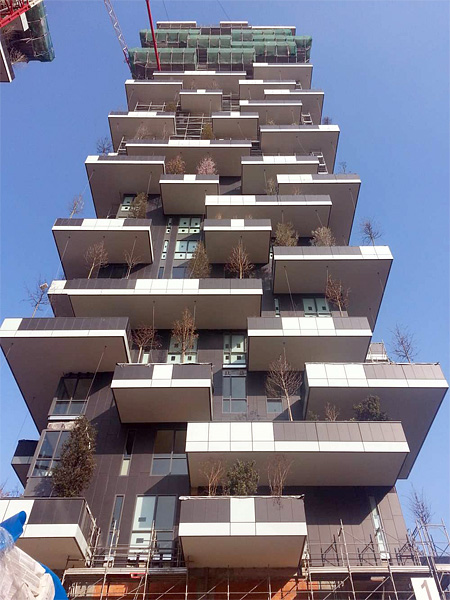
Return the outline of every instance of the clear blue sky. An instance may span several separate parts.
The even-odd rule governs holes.
[[[449,377],[449,211],[449,3],[428,1],[286,1],[230,2],[204,1],[164,1],[169,18],[211,24],[228,18],[259,24],[296,25],[299,33],[313,35],[313,86],[325,89],[325,113],[342,128],[337,161],[347,161],[349,170],[358,173],[363,180],[356,221],[365,216],[373,216],[383,226],[383,243],[389,244],[395,258],[374,339],[387,341],[396,322],[408,325],[415,335],[419,349],[418,361],[440,362]],[[52,64],[33,63],[17,71],[16,81],[0,89],[1,110],[2,292],[1,317],[31,316],[31,307],[23,301],[25,284],[41,274],[49,281],[61,275],[50,228],[57,217],[68,216],[68,200],[86,188],[84,159],[95,152],[96,139],[108,133],[107,115],[110,110],[126,109],[124,81],[129,75],[102,1],[46,1],[56,58]],[[442,407],[408,481],[397,485],[403,500],[412,484],[425,490],[438,517],[448,517],[449,495],[449,400]],[[18,438],[36,438],[36,432],[12,377],[2,358],[1,467],[0,479],[12,488],[18,482],[9,464]],[[128,46],[139,46],[138,30],[148,26],[144,0],[114,2]],[[168,19],[162,1],[151,1],[155,19]],[[94,216],[88,189],[84,216]],[[352,243],[359,244],[358,232],[354,233]]]

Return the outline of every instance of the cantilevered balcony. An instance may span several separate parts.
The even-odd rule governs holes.
[[[242,115],[249,113],[258,115],[260,124],[270,124],[270,122],[277,124],[291,124],[294,122],[301,122],[302,106],[302,102],[299,100],[239,100],[240,111]]]
[[[240,161],[242,156],[249,155],[252,144],[250,140],[232,140],[172,139],[170,140],[133,140],[126,143],[127,152],[130,158],[134,156],[150,156],[156,154],[165,155],[166,162],[180,155],[186,163],[186,172],[195,173],[200,160],[207,156],[211,157],[215,161],[217,169],[221,176],[239,176],[241,171]]]
[[[309,114],[314,125],[321,123],[324,98],[324,91],[317,89],[296,89],[292,90],[286,89],[265,90],[265,101],[272,102],[284,102],[288,103],[297,102],[302,102],[302,114]],[[289,125],[294,121],[290,121]]]
[[[188,308],[195,317],[196,327],[200,329],[245,329],[247,325],[247,317],[260,314],[262,291],[262,282],[258,279],[209,279],[81,279],[66,281],[53,281],[49,291],[49,296],[55,315],[84,317],[101,315],[108,316],[129,315],[131,327],[154,326],[158,329],[171,329],[175,320],[179,319],[184,309]]]
[[[179,95],[181,107],[182,110],[194,115],[196,114],[211,115],[213,112],[222,111],[222,102],[223,92],[219,89],[182,89]]]
[[[268,463],[276,457],[283,456],[292,464],[287,476],[286,486],[369,486],[394,485],[409,450],[401,423],[397,422],[322,422],[300,421],[296,422],[248,422],[188,423],[186,446],[191,487],[206,486],[207,482],[202,465],[205,461],[220,459],[226,467],[238,460],[254,460],[260,476],[259,485],[268,485]]]
[[[164,156],[126,156],[113,154],[104,156],[88,156],[85,162],[86,169],[96,214],[100,218],[115,217],[123,198],[123,194],[137,194],[145,190],[150,194],[159,194],[159,181],[161,176],[165,171],[165,161]]]
[[[0,329],[0,344],[6,359],[36,424],[39,430],[45,427],[49,410],[60,378],[67,373],[89,373],[113,371],[117,362],[130,362],[130,331],[127,317],[120,317],[110,318],[41,318],[5,319]]]
[[[345,289],[349,289],[349,313],[356,315],[363,315],[367,317],[372,328],[374,328],[393,259],[388,246],[363,246],[359,247],[339,246],[298,246],[296,247],[274,247],[273,276],[273,294],[304,294],[325,293],[328,277],[341,282]]]
[[[348,244],[352,225],[357,204],[361,180],[358,175],[352,174],[281,174],[277,175],[278,190],[279,194],[298,194],[313,195],[320,194],[328,195],[331,199],[333,207],[328,225],[332,230],[337,242],[344,245]]]
[[[264,80],[254,78],[256,79],[243,79],[239,81],[239,97],[242,101],[243,99],[252,100],[262,100],[265,96],[265,90],[272,89],[290,89],[294,90],[296,86],[295,80]]]
[[[277,179],[280,173],[293,174],[317,174],[319,167],[319,158],[310,154],[302,155],[292,155],[281,155],[243,156],[241,160],[242,169],[241,173],[242,181],[242,194],[265,194],[270,192],[269,186],[276,187]]]
[[[266,63],[253,63],[253,75],[255,79],[270,80],[293,80],[299,83],[305,89],[310,88],[312,75],[313,65],[304,63],[288,63],[284,64]]]
[[[147,81],[128,79],[125,83],[125,88],[129,110],[137,110],[141,107],[147,106],[151,109],[152,105],[158,105],[160,106],[178,101],[179,93],[183,86],[182,80],[174,81],[155,80]]]
[[[303,498],[298,496],[208,497],[195,496],[193,497],[181,497],[181,506],[179,530],[185,561],[190,568],[218,567],[247,568],[264,568],[297,567],[302,555],[307,532]]]
[[[153,252],[151,230],[151,220],[143,219],[73,219],[57,219],[52,229],[58,251],[65,275],[69,279],[80,278],[86,276],[89,270],[86,266],[85,254],[89,247],[102,242],[107,253],[109,263],[120,264],[126,264],[126,254],[134,257],[139,264],[149,264],[153,262]]]
[[[138,137],[168,137],[176,133],[175,113],[155,110],[143,111],[134,112],[110,112],[108,118],[113,146],[115,151],[117,151],[122,140],[131,139]]]
[[[167,215],[196,215],[205,213],[205,196],[211,194],[219,194],[219,175],[196,175],[190,174],[186,175],[168,174],[161,177],[160,182],[161,196],[164,213]]]
[[[271,363],[281,355],[285,355],[288,362],[297,370],[303,370],[305,362],[315,362],[319,360],[330,362],[338,361],[357,362],[362,362],[365,358],[372,334],[367,317],[329,316],[314,317],[310,316],[296,317],[271,317],[249,318],[248,323],[248,341],[249,369],[255,371],[267,371]]]
[[[335,161],[340,130],[337,125],[261,125],[260,130],[261,148],[263,153],[272,154],[299,154],[306,155],[312,152],[322,152],[329,173],[333,172]]]
[[[246,73],[242,71],[238,72],[231,72],[208,70],[198,70],[198,71],[166,72],[161,72],[155,71],[153,74],[154,81],[160,82],[163,81],[183,81],[183,89],[187,90],[194,89],[216,89],[221,90],[227,94],[238,94],[239,90],[239,81],[246,78]]]
[[[212,385],[212,372],[210,364],[193,364],[120,364],[116,367],[111,385],[120,417],[122,423],[139,423],[203,421],[211,419]]]
[[[305,415],[309,410],[324,416],[325,405],[329,403],[337,406],[340,412],[339,418],[348,419],[354,416],[353,407],[370,394],[380,397],[382,410],[386,412],[390,419],[401,421],[410,450],[400,472],[400,477],[407,478],[448,389],[448,384],[439,364],[403,364],[385,363],[381,364],[305,363]]]
[[[291,222],[300,237],[309,237],[312,230],[329,221],[332,207],[330,196],[272,195],[207,195],[205,199],[206,214],[208,219],[215,219],[219,218],[228,219],[234,218],[243,219],[251,217],[255,219],[270,219],[273,231],[278,223]]]
[[[241,240],[251,262],[257,264],[267,264],[269,257],[269,252],[272,227],[271,222],[266,219],[207,219],[204,221],[203,228],[206,250],[210,263],[227,263],[233,248],[237,247]]]
[[[247,112],[243,113],[238,111],[224,111],[212,113],[212,122],[213,132],[216,138],[221,139],[247,139],[256,140],[258,137],[258,132],[259,116],[257,112]]]
[[[11,462],[11,465],[22,485],[25,487],[28,473],[38,442],[37,440],[19,440]]]
[[[90,548],[94,542],[95,528],[95,522],[85,500],[81,498],[17,498],[13,499],[0,499],[0,522],[24,510],[27,518],[23,533],[17,541],[16,545],[37,561],[44,564],[53,570],[63,570],[67,568],[84,566],[91,554]]]

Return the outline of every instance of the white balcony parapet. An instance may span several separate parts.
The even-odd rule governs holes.
[[[403,465],[399,476],[404,478],[408,476],[442,402],[448,388],[448,384],[439,364],[353,363],[305,363],[305,386],[304,409],[305,413],[310,410],[323,416],[327,401],[339,407],[340,418],[349,419],[354,416],[353,405],[357,404],[369,395],[379,396],[381,403],[381,407],[390,419],[401,421],[411,451]]]
[[[188,423],[186,446],[191,486],[195,487],[207,485],[206,477],[201,468],[202,462],[219,458],[226,465],[233,464],[236,459],[255,461],[255,466],[260,476],[260,485],[268,485],[267,467],[272,458],[283,455],[292,463],[286,481],[287,486],[320,485],[335,486],[394,485],[409,450],[401,422],[343,422],[277,421],[273,422],[234,422]]]
[[[295,496],[205,497],[198,496],[186,497],[182,496],[180,518],[179,533],[186,562],[193,568],[216,567],[248,568],[263,567],[296,567],[301,557],[307,533],[306,521],[302,496]]]
[[[287,360],[295,369],[304,370],[304,362],[313,362],[321,359],[330,362],[337,360],[360,361],[364,360],[372,336],[372,332],[366,317],[330,316],[310,316],[294,317],[257,317],[248,319],[248,339],[249,369],[257,371],[267,371],[271,362],[285,353]]]

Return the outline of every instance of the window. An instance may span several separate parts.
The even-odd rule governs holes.
[[[89,393],[92,385],[93,379],[93,375],[72,375],[61,378],[56,393],[50,412],[51,416],[78,416],[84,413]]]
[[[161,256],[161,260],[165,260],[167,257],[167,253],[169,245],[169,240],[164,240],[162,253]]]
[[[228,365],[246,365],[246,339],[244,334],[237,334],[225,333],[223,340],[223,364]]]
[[[120,211],[125,212],[129,212],[133,201],[136,196],[136,194],[124,194],[123,197],[122,203],[120,209]]]
[[[128,475],[133,449],[135,437],[135,431],[128,431],[124,450],[123,459],[121,467],[120,476],[124,476]]]
[[[70,431],[46,431],[42,440],[34,467],[32,476],[37,477],[44,477],[52,475],[52,470],[59,460],[60,458],[62,447],[64,443],[70,435]]]
[[[179,223],[178,234],[193,234],[200,233],[201,219],[200,217],[181,217]]]
[[[149,548],[152,540],[152,532],[156,531],[156,544],[159,555],[151,557],[155,560],[159,558],[163,559],[171,557],[173,545],[173,532],[175,516],[176,496],[138,496],[136,500],[136,504],[133,522],[131,538],[131,546],[135,548]]]
[[[325,297],[321,296],[305,298],[303,300],[303,305],[305,316],[330,316],[330,309],[327,301]]]
[[[169,347],[169,351],[167,361],[169,363],[193,363],[197,362],[197,344],[198,338],[196,338],[193,344],[192,348],[186,351],[183,360],[181,348],[181,343],[173,337],[171,337]]]
[[[267,413],[270,414],[279,414],[282,412],[283,408],[281,399],[271,398],[267,398]]]
[[[169,233],[170,235],[172,228],[172,218],[168,218],[166,228],[166,233]]]
[[[198,244],[198,240],[194,240],[186,241],[180,240],[176,241],[174,258],[176,260],[188,259],[192,258],[194,252]]]
[[[108,537],[107,547],[109,547],[117,545],[120,527],[120,523],[123,504],[124,496],[120,495],[115,497],[115,500],[113,510]]]
[[[186,270],[187,270],[185,266],[176,266],[172,267],[172,279],[185,279],[186,277]]]
[[[159,267],[158,274],[158,279],[162,279],[164,275],[164,267],[162,266],[163,267]]]
[[[280,305],[279,300],[278,298],[274,298],[274,302],[275,314],[276,317],[280,317]]]
[[[186,430],[158,430],[156,434],[153,455],[153,459],[151,475],[187,475],[187,463],[185,451],[186,439]]]
[[[246,384],[246,376],[245,371],[241,371],[225,370],[223,373],[223,386],[222,397],[223,395],[222,409],[223,413],[247,413]]]
[[[128,265],[121,263],[112,263],[100,268],[98,272],[97,278],[103,278],[120,279],[126,277],[128,269]]]
[[[380,558],[383,560],[389,560],[390,556],[388,549],[388,545],[382,525],[381,517],[377,503],[375,497],[369,495],[369,499],[371,510],[372,520],[375,532],[375,536],[380,554]]]

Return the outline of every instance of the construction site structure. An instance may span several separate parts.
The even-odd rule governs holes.
[[[71,599],[85,600],[450,600],[448,588],[450,568],[449,538],[445,524],[420,523],[408,532],[395,486],[398,479],[408,478],[449,386],[439,364],[392,362],[382,343],[371,343],[393,258],[388,245],[349,245],[361,182],[359,175],[334,170],[340,129],[323,115],[324,92],[312,87],[311,37],[298,35],[294,26],[253,26],[241,21],[201,27],[191,22],[158,22],[155,32],[141,31],[142,48],[127,50],[134,77],[125,82],[128,110],[109,113],[112,151],[86,158],[85,166],[97,218],[82,218],[75,206],[69,218],[57,218],[52,230],[63,272],[47,290],[54,317],[6,319],[0,329],[0,346],[40,433],[39,440],[20,440],[12,464],[25,489],[23,499],[0,499],[0,521],[22,509],[28,516],[20,547],[60,575]],[[97,429],[94,477],[81,497],[56,497],[52,477],[81,414]],[[153,39],[157,42],[160,61],[158,69]]]

